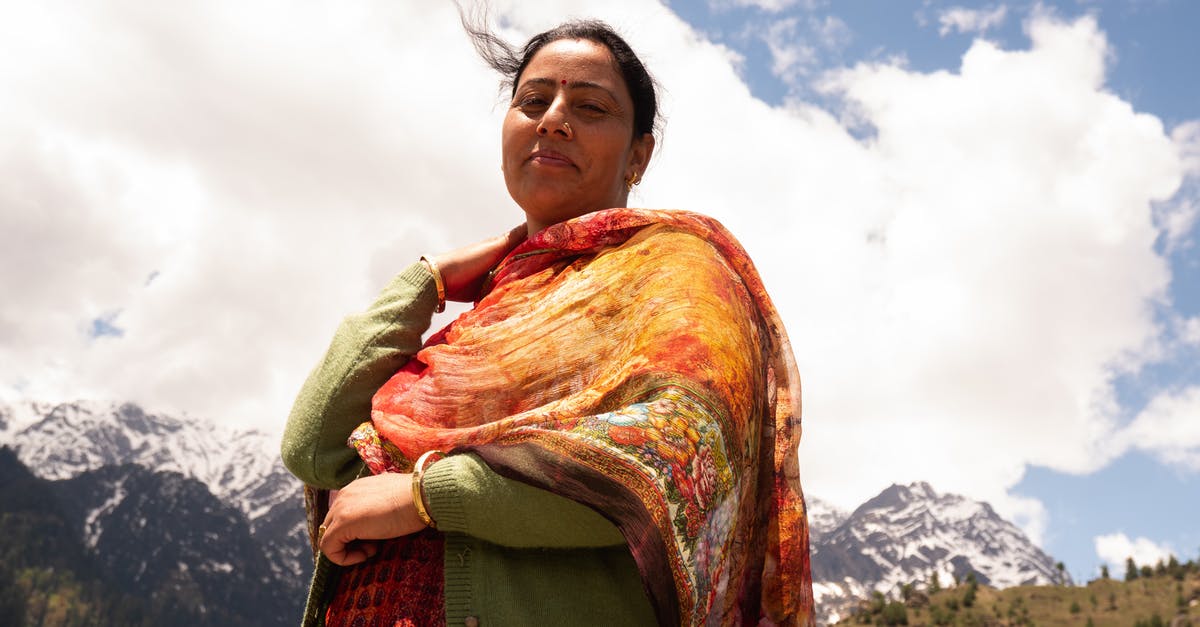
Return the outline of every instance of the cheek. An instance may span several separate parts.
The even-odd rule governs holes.
[[[501,140],[502,160],[504,165],[508,166],[516,155],[523,149],[518,138],[521,137],[518,120],[514,120],[511,112],[505,119],[501,131]]]

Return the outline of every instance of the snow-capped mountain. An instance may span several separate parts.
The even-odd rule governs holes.
[[[10,601],[1,613],[3,624],[80,624],[78,616],[89,616],[89,624],[134,625],[194,625],[198,627],[283,627],[297,623],[304,595],[304,582],[274,575],[266,546],[252,536],[244,513],[213,495],[205,484],[175,472],[155,471],[132,464],[103,466],[68,479],[50,480],[35,477],[10,448],[0,448],[0,519],[4,520],[0,548],[5,558],[0,565],[0,589]]]
[[[810,543],[815,544],[828,534],[835,530],[849,517],[850,513],[839,509],[835,506],[816,497],[810,495],[805,497],[806,511],[807,520],[809,525]]]
[[[279,462],[279,442],[258,431],[230,429],[203,421],[149,413],[130,403],[73,402],[53,405],[32,403],[0,408],[0,438],[16,450],[21,460],[44,479],[64,479],[108,465],[130,463],[157,470],[173,471],[201,480],[215,494],[245,511],[251,520],[257,519],[281,500],[292,497],[296,483]],[[277,485],[279,490],[263,490],[264,486]]]
[[[812,552],[814,595],[823,620],[832,622],[856,600],[868,597],[873,590],[895,594],[903,584],[915,583],[921,588],[936,572],[943,587],[973,572],[980,583],[1000,588],[1030,584],[1070,583],[1069,576],[1058,572],[1054,560],[1039,549],[1016,526],[997,515],[989,505],[952,494],[937,494],[927,483],[920,482],[906,486],[892,485],[845,517],[832,529],[825,528],[813,533]],[[836,511],[824,518],[814,517],[818,521],[837,520]]]
[[[77,403],[0,405],[0,444],[14,448],[21,462],[43,479],[63,480],[86,475],[99,482],[98,494],[83,500],[89,509],[79,512],[81,543],[95,554],[106,544],[104,526],[136,520],[123,513],[135,502],[123,473],[101,469],[134,463],[161,475],[180,475],[200,481],[219,502],[241,512],[253,540],[260,544],[273,581],[300,586],[294,596],[299,599],[310,568],[299,483],[281,466],[276,439],[259,432],[221,427],[201,420],[147,412],[134,404]],[[848,514],[813,496],[807,497],[815,596],[821,622],[833,622],[874,590],[895,594],[904,583],[922,586],[937,572],[943,587],[973,571],[979,582],[998,587],[1062,582],[1053,560],[1034,545],[1015,525],[999,517],[989,505],[952,494],[938,494],[926,483],[892,486]],[[175,486],[179,480],[165,477],[153,485]]]
[[[191,418],[146,412],[137,405],[80,401],[56,404],[22,403],[0,406],[0,443],[14,449],[22,463],[43,479],[58,480],[73,478],[87,472],[114,465],[133,464],[158,472],[174,472],[203,482],[214,496],[243,512],[253,535],[268,547],[269,562],[276,575],[303,579],[311,559],[307,549],[301,485],[281,464],[277,439],[255,430],[238,430]]]

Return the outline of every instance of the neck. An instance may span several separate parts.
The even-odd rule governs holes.
[[[533,217],[526,213],[526,218],[527,237],[531,237],[542,230],[554,224],[587,214],[597,209],[590,211],[586,211],[558,220],[547,220],[543,221]],[[623,193],[612,203],[598,209],[618,208],[627,206],[627,193]]]

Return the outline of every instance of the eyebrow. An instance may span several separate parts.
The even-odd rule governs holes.
[[[568,87],[573,89],[578,88],[593,88],[602,90],[606,93],[615,101],[619,102],[619,100],[611,90],[604,86],[594,82],[586,81],[572,81],[567,83]],[[521,86],[532,84],[548,86],[554,87],[558,82],[549,78],[532,78],[523,82]]]

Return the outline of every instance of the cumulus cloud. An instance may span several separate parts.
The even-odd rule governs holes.
[[[971,9],[960,7],[951,7],[939,13],[938,18],[940,35],[944,36],[952,32],[967,33],[983,33],[1003,23],[1007,13],[1007,8],[1004,4],[984,9]]]
[[[1200,386],[1191,386],[1176,392],[1166,392],[1152,399],[1133,421],[1113,439],[1122,450],[1139,449],[1153,454],[1165,463],[1175,465],[1192,472],[1200,472]],[[1196,318],[1187,322],[1185,341],[1194,342],[1200,323]]]
[[[1106,535],[1096,536],[1094,542],[1096,553],[1101,560],[1115,567],[1124,565],[1128,558],[1132,558],[1137,565],[1154,565],[1160,560],[1166,561],[1173,553],[1171,548],[1165,544],[1158,544],[1142,536],[1132,540],[1123,533],[1114,533]]]
[[[798,100],[776,108],[752,97],[729,51],[706,41],[659,3],[495,2],[508,38],[518,41],[567,14],[595,14],[622,29],[663,85],[664,141],[631,204],[699,210],[721,219],[746,244],[787,323],[805,381],[805,440],[801,450],[806,487],[841,507],[854,507],[889,483],[928,480],[942,489],[986,499],[1035,528],[1045,516],[1038,503],[1007,496],[1028,463],[1083,473],[1107,462],[1119,412],[1111,381],[1153,359],[1170,271],[1154,242],[1163,234],[1152,207],[1173,198],[1192,169],[1179,139],[1104,87],[1107,42],[1093,20],[1030,19],[1028,48],[1010,51],[976,40],[953,71],[922,73],[891,63],[864,64],[828,75],[821,84],[846,107],[829,111]],[[0,275],[15,297],[0,301],[0,380],[8,397],[127,399],[271,430],[279,429],[294,394],[342,315],[364,306],[388,278],[421,255],[505,230],[522,219],[499,176],[499,119],[505,109],[496,80],[475,56],[450,5],[362,0],[326,5],[258,1],[234,4],[184,3],[169,12],[141,2],[85,8],[63,2],[9,4],[0,10],[0,33],[9,51],[0,61],[0,168]],[[93,336],[93,322],[119,310],[113,322],[124,334]]]

